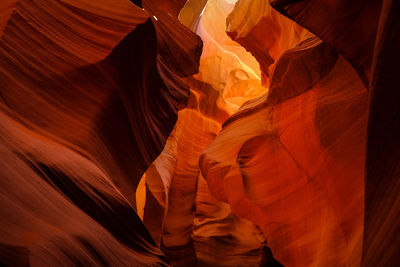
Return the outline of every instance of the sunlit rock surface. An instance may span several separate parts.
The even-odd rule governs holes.
[[[201,160],[202,173],[209,183],[210,189],[219,199],[229,202],[234,212],[257,223],[263,231],[275,257],[285,266],[334,265],[343,265],[347,262],[359,263],[361,254],[363,213],[363,194],[365,159],[365,139],[367,112],[367,91],[355,73],[343,58],[336,60],[327,58],[331,63],[330,69],[323,73],[313,73],[313,69],[304,69],[304,74],[312,77],[302,89],[297,83],[285,83],[275,86],[267,99],[259,99],[259,103],[251,103],[227,121],[223,129],[211,145],[204,153]],[[334,125],[339,113],[342,125],[338,127]],[[286,92],[287,97],[279,97],[282,90]],[[308,57],[307,61],[313,61],[312,53]],[[290,68],[283,72],[290,76]],[[309,49],[319,49],[318,45]],[[330,53],[329,49],[320,53]]]
[[[399,82],[400,6],[396,1],[292,0],[100,0],[3,0],[0,4],[0,266],[341,266],[399,266],[400,165]]]
[[[365,82],[370,76],[371,63],[377,30],[380,11],[382,1],[372,0],[358,0],[349,2],[345,0],[302,0],[298,1],[282,0],[269,0],[272,6],[282,13],[295,21],[305,28],[312,32],[329,44],[336,48],[336,50],[346,57],[357,71]]]
[[[203,51],[200,62],[199,75],[185,80],[192,90],[187,108],[179,112],[176,126],[159,158],[154,162],[144,176],[148,190],[152,194],[146,194],[146,202],[144,206],[143,220],[174,266],[184,266],[196,264],[202,266],[231,266],[240,262],[247,266],[258,266],[264,261],[272,259],[265,246],[265,237],[255,224],[232,213],[229,205],[214,198],[209,191],[205,180],[201,177],[198,163],[200,155],[209,145],[220,130],[223,122],[247,100],[259,96],[268,90],[260,84],[258,63],[246,50],[230,39],[225,32],[225,19],[234,6],[231,2],[217,1],[208,1],[202,11],[201,16],[193,29],[203,39]]]
[[[275,10],[264,0],[256,0],[252,1],[246,0],[239,0],[236,4],[234,9],[227,19],[226,24],[228,35],[252,53],[259,63],[261,68],[263,85],[264,84],[268,87],[271,68],[282,53],[295,46],[306,38],[312,36],[312,34],[299,25],[280,14]]]

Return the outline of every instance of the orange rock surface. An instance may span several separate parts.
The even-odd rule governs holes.
[[[2,0],[0,7],[0,266],[327,266],[398,266],[400,251],[400,116],[398,71],[400,62],[400,3],[393,0],[167,0]]]

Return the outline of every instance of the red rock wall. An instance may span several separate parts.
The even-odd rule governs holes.
[[[399,4],[392,0],[343,1],[313,0],[191,0],[185,1],[111,0],[4,0],[0,5],[0,265],[11,266],[323,266],[399,266],[399,163],[400,139],[397,71],[400,60]]]

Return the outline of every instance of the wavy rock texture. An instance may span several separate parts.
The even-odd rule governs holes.
[[[326,42],[336,48],[336,50],[346,57],[357,71],[365,83],[369,80],[370,74],[371,64],[381,5],[381,1],[373,0],[358,0],[350,2],[343,0],[332,1],[326,0],[298,0],[294,1],[288,0],[269,0],[272,6],[285,15],[297,22],[302,26],[312,32]]]
[[[332,46],[350,61],[370,90],[369,102],[370,101],[366,163],[365,212],[365,226],[363,248],[363,266],[375,266],[379,265],[394,266],[399,264],[400,245],[398,236],[399,228],[399,168],[398,142],[399,130],[398,123],[399,111],[396,104],[398,99],[398,83],[394,70],[398,68],[399,52],[393,48],[398,46],[399,40],[399,26],[398,17],[394,15],[400,12],[399,4],[394,1],[358,1],[354,2],[338,1],[334,3],[330,1],[277,1],[270,2],[277,9],[314,33]],[[319,20],[315,19],[319,13]]]
[[[303,40],[313,35],[299,25],[280,14],[263,0],[257,0],[253,1],[245,0],[241,0],[236,3],[235,8],[229,15],[227,19],[227,34],[235,41],[242,45],[248,51],[252,53],[259,63],[262,74],[262,80],[264,85],[269,86],[269,79],[272,66],[282,53],[295,46]]]
[[[3,33],[0,46],[2,113],[2,182],[1,261],[11,265],[28,262],[32,265],[166,265],[167,261],[153,240],[135,212],[136,188],[142,175],[149,165],[161,151],[170,132],[175,124],[178,108],[185,105],[189,88],[180,80],[179,76],[196,73],[201,42],[198,36],[190,48],[195,50],[183,67],[179,67],[165,56],[163,41],[157,41],[159,31],[148,18],[149,14],[126,1],[93,3],[89,1],[18,1]],[[183,53],[187,50],[172,44],[170,53]],[[14,249],[19,256],[8,253]]]
[[[156,241],[161,243],[164,251],[175,266],[186,266],[190,264],[195,264],[217,266],[230,266],[238,260],[247,266],[258,266],[262,259],[265,239],[256,226],[250,222],[233,215],[228,205],[213,198],[204,179],[200,176],[198,162],[200,154],[211,142],[219,131],[221,126],[219,122],[205,115],[216,117],[228,114],[215,108],[215,100],[208,96],[207,103],[212,112],[204,111],[205,104],[198,111],[199,103],[199,96],[193,93],[189,100],[189,107],[179,112],[177,124],[163,152],[146,173],[146,183],[152,195],[147,195],[144,210],[144,223],[148,226]],[[189,85],[202,90],[208,89],[215,90],[194,79]],[[160,215],[154,218],[157,207]],[[200,85],[207,88],[195,87]],[[154,200],[152,196],[156,199],[156,206]]]
[[[201,158],[202,173],[207,180],[211,190],[219,199],[229,202],[234,212],[257,223],[263,231],[275,257],[285,266],[334,265],[344,265],[349,262],[359,264],[361,255],[363,211],[363,197],[366,117],[367,113],[367,92],[356,74],[343,58],[336,59],[335,53],[319,41],[312,39],[287,52],[278,61],[272,77],[270,96],[266,99],[261,98],[245,106],[225,123],[220,133]],[[340,117],[340,127],[336,122]]]
[[[0,3],[0,191],[0,265],[13,266],[364,266],[399,266],[399,189],[400,144],[398,74],[400,58],[399,3],[392,0],[338,1],[318,0],[115,0],[5,0]]]
[[[225,18],[233,7],[232,3],[217,1],[208,1],[199,20],[192,29],[198,33],[204,44],[198,75],[193,78],[185,78],[186,83],[192,88],[187,108],[179,112],[178,120],[163,152],[149,168],[144,177],[146,181],[146,199],[143,211],[143,221],[174,266],[198,265],[203,266],[232,266],[239,262],[246,266],[259,266],[263,261],[274,260],[265,246],[265,238],[256,225],[233,214],[228,205],[212,197],[205,181],[201,176],[198,161],[201,153],[213,140],[230,113],[234,112],[244,101],[265,92],[266,88],[262,87],[254,70],[244,63],[253,62],[257,71],[257,64],[248,52],[229,39],[225,32]],[[214,19],[219,16],[219,20]]]
[[[226,110],[229,114],[233,114],[242,104],[248,100],[259,96],[267,92],[267,88],[263,87],[260,81],[261,73],[259,64],[253,56],[236,42],[232,41],[226,33],[226,24],[225,19],[233,9],[233,4],[228,1],[213,1],[208,1],[197,24],[196,32],[202,39],[204,43],[203,51],[200,62],[199,73],[196,77],[200,80],[205,82],[219,92],[222,97],[217,102],[217,106],[222,109]],[[217,20],[216,18],[222,18]]]

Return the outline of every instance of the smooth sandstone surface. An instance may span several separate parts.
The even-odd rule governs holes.
[[[13,266],[393,266],[399,266],[400,148],[398,71],[400,59],[399,3],[392,0],[186,0],[99,0],[3,0],[0,6],[0,265]]]

